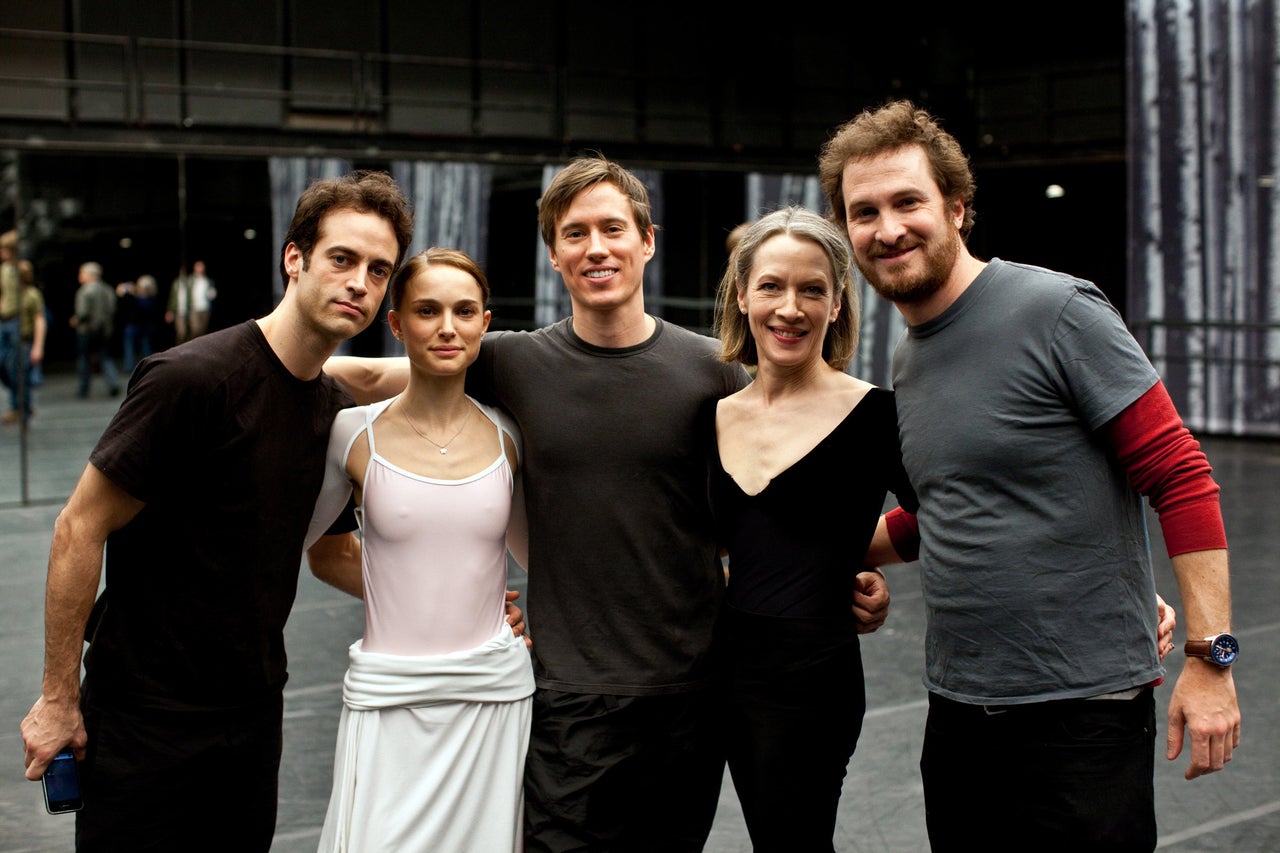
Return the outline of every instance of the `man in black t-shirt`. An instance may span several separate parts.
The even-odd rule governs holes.
[[[412,218],[406,198],[386,174],[363,172],[313,184],[300,198],[281,256],[285,297],[270,314],[143,359],[130,383],[127,397],[92,453],[82,477],[55,524],[47,580],[45,666],[41,696],[22,723],[27,779],[39,779],[55,754],[69,745],[79,760],[85,807],[77,816],[77,850],[269,850],[274,832],[286,662],[282,633],[294,598],[304,538],[321,481],[330,424],[336,411],[352,401],[321,369],[340,343],[361,331],[376,317],[388,282],[411,242]],[[95,605],[106,546],[106,584]],[[86,639],[85,680],[80,684],[81,649]]]

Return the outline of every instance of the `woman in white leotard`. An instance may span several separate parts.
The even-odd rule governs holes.
[[[490,321],[488,284],[477,264],[462,251],[432,248],[409,260],[391,282],[390,329],[405,345],[411,368],[408,386],[401,395],[372,405],[344,410],[335,419],[328,455],[328,468],[309,543],[326,530],[354,493],[362,543],[361,573],[366,615],[364,636],[350,647],[334,770],[334,785],[319,846],[321,851],[522,849],[522,782],[534,683],[526,642],[514,635],[504,616],[508,548],[523,566],[526,550],[518,477],[519,441],[513,422],[501,412],[466,397],[463,383]]]

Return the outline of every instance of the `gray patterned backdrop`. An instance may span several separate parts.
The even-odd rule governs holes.
[[[1165,381],[1189,428],[1205,433],[1280,436],[1280,266],[1275,250],[1278,226],[1276,185],[1277,141],[1277,10],[1275,0],[1129,0],[1130,279],[1128,312],[1130,324]]]

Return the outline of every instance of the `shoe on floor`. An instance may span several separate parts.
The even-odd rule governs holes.
[[[4,413],[2,420],[4,424],[12,424],[17,423],[20,419],[20,413],[16,410],[9,410]]]

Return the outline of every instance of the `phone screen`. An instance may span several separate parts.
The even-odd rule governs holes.
[[[77,765],[73,752],[68,749],[60,752],[49,765],[43,777],[43,781],[46,809],[51,814],[58,814],[80,810],[83,806],[78,777]]]

